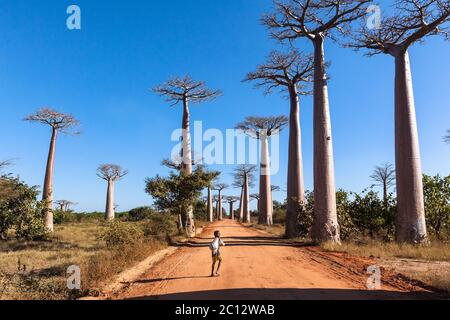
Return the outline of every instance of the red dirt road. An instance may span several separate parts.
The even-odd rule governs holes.
[[[113,294],[108,298],[117,299],[180,299],[241,300],[264,299],[268,300],[287,299],[415,299],[434,297],[424,289],[412,285],[397,275],[383,269],[381,290],[373,291],[366,289],[366,267],[376,262],[343,254],[326,253],[315,247],[292,243],[253,229],[247,228],[230,219],[212,224],[206,228],[201,235],[189,242],[181,245],[175,253],[157,264],[135,282],[131,283],[121,291]],[[208,245],[212,240],[214,230],[220,230],[227,246],[221,249],[223,261],[220,277],[209,277],[211,270],[211,255]]]

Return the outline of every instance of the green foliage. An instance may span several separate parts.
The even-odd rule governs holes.
[[[143,232],[146,237],[153,236],[162,239],[168,236],[172,236],[178,233],[177,224],[172,215],[163,214],[159,213],[155,213],[147,220],[143,224]]]
[[[171,172],[167,178],[164,178],[159,175],[151,179],[146,179],[146,192],[153,197],[155,206],[160,210],[172,213],[182,214],[200,198],[202,190],[206,188],[217,175],[217,173],[205,171],[202,166],[197,166],[192,175],[187,175],[181,172]]]
[[[312,192],[306,191],[305,195],[305,199],[306,203],[302,206],[298,203],[298,219],[299,235],[302,237],[307,237],[312,226],[314,209],[314,195]]]
[[[367,234],[372,237],[379,235],[389,240],[393,236],[396,207],[395,200],[391,195],[387,195],[387,208],[384,202],[379,196],[378,193],[370,189],[366,189],[360,194],[352,193],[354,199],[349,204],[349,214],[354,225],[358,233],[363,234]]]
[[[350,197],[349,193],[341,189],[336,192],[336,200],[338,221],[340,228],[340,233],[341,239],[345,240],[354,235],[356,231],[356,227],[351,217],[350,207],[351,203]]]
[[[200,220],[204,221],[208,220],[207,211],[207,207],[204,201],[200,200],[198,201],[196,201],[194,207],[194,216],[196,220]]]
[[[53,211],[54,217],[54,223],[57,224],[70,223],[78,221],[78,216],[74,211],[70,210],[66,211],[60,210],[55,210]]]
[[[133,209],[128,212],[128,217],[130,221],[139,221],[149,219],[155,214],[155,211],[150,207],[139,207]]]
[[[47,232],[44,225],[42,214],[42,203],[37,200],[38,192],[37,187],[31,187],[18,179],[7,176],[1,176],[2,184],[7,186],[11,192],[7,195],[0,196],[0,236],[5,237],[6,233],[9,229],[14,229],[17,238],[29,240],[41,240],[47,237]]]
[[[144,232],[138,225],[131,223],[122,222],[116,220],[108,223],[107,227],[104,231],[100,236],[100,239],[105,241],[108,248],[112,248],[122,246],[133,245],[137,245],[143,243],[144,237]]]
[[[441,177],[437,175],[433,177],[425,175],[423,176],[424,190],[425,212],[426,214],[427,226],[430,232],[435,235],[438,239],[442,238],[445,234],[449,235],[450,231],[450,175],[446,177]]]

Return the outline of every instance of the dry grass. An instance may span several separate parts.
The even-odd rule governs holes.
[[[369,240],[363,243],[343,242],[341,246],[331,243],[326,243],[322,245],[322,249],[329,251],[348,252],[346,253],[362,256],[380,258],[402,258],[417,259],[433,261],[450,261],[450,243],[434,242],[427,246],[418,246],[406,244],[398,244],[389,242],[389,243],[372,240]]]
[[[450,292],[450,270],[446,269],[439,270],[434,270],[414,272],[409,272],[404,270],[400,271],[413,278],[419,280],[433,287]]]
[[[359,243],[345,242],[340,246],[330,243],[323,244],[322,248],[327,251],[340,252],[345,252],[353,255],[377,258],[380,264],[384,267],[392,269],[409,277],[423,282],[433,287],[450,292],[450,243],[433,242],[428,246],[417,246],[405,244],[386,243],[370,240],[364,243]]]
[[[256,224],[258,223],[253,223],[251,224],[244,224],[245,226],[250,227],[255,229],[264,231],[268,233],[279,237],[283,237],[285,234],[285,230],[284,225],[279,224],[275,224],[271,226]]]
[[[151,254],[165,246],[165,243],[155,240],[146,241],[138,246],[127,246],[120,248],[110,249],[106,248],[105,243],[99,237],[106,227],[103,223],[90,222],[67,224],[56,226],[54,235],[50,241],[40,242],[6,241],[0,243],[0,299],[69,299],[74,297],[74,293],[66,289],[66,269],[72,265],[80,265],[82,272],[82,289],[84,294],[91,293],[103,282]],[[81,292],[75,292],[79,296]]]

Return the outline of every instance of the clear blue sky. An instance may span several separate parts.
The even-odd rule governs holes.
[[[151,203],[151,199],[144,192],[144,178],[168,172],[159,165],[161,160],[168,157],[174,144],[170,140],[171,132],[180,126],[181,108],[168,108],[167,103],[147,90],[174,75],[189,73],[193,78],[206,80],[210,87],[221,89],[225,94],[216,101],[192,107],[192,120],[203,120],[205,128],[231,129],[246,116],[288,114],[288,104],[281,95],[263,96],[262,92],[240,82],[247,72],[253,70],[277,44],[268,38],[258,20],[262,13],[271,10],[271,2],[266,0],[126,1],[86,0],[0,0],[0,159],[17,158],[15,166],[10,170],[32,185],[42,185],[50,133],[47,128],[20,121],[24,116],[45,105],[76,115],[83,124],[83,134],[77,138],[60,136],[57,148],[55,179],[55,199],[68,199],[79,203],[78,210],[103,210],[106,185],[94,175],[98,164],[106,162],[119,163],[131,173],[117,185],[117,202],[122,210]],[[365,57],[360,53],[338,47],[329,41],[326,45],[327,59],[331,61],[330,101],[334,136],[337,187],[358,191],[371,184],[369,177],[374,165],[394,161],[393,130],[393,59],[388,56]],[[424,45],[417,44],[410,50],[424,173],[430,174],[450,174],[450,146],[443,143],[442,137],[450,126],[450,58],[450,46],[440,38],[429,38]],[[312,188],[312,98],[303,98],[301,102],[306,187]],[[71,4],[80,5],[82,12],[82,31],[69,31],[66,27],[66,8]],[[282,167],[279,174],[273,177],[273,183],[284,187],[286,178],[287,132],[281,138]],[[223,166],[223,180],[230,183],[232,166]],[[299,49],[310,51],[312,46],[307,42],[297,42]],[[281,200],[285,195],[279,192],[274,198]],[[239,194],[236,189],[226,194]]]

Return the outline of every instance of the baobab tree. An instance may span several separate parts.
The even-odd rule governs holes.
[[[108,182],[107,192],[105,214],[105,220],[114,220],[115,216],[114,197],[114,192],[115,182],[121,179],[128,174],[128,171],[123,169],[121,166],[113,164],[103,164],[98,167],[97,172],[97,176],[104,180]]]
[[[214,209],[214,214],[216,219],[219,220],[219,211],[218,209],[219,197],[218,195],[214,195],[212,199],[212,201]]]
[[[218,192],[217,211],[217,217],[219,221],[223,220],[223,215],[222,202],[223,198],[222,194],[223,190],[228,188],[229,186],[226,184],[222,183],[218,183],[214,185],[213,190]]]
[[[241,188],[240,204],[239,209],[239,217],[240,221],[245,222],[250,222],[249,197],[249,187],[252,187],[254,183],[254,174],[256,170],[256,166],[252,165],[239,165],[234,171],[233,175],[234,179],[233,187]]]
[[[229,205],[229,211],[230,219],[233,220],[235,219],[234,207],[234,203],[238,202],[240,199],[240,197],[232,196],[228,196],[225,198]]]
[[[288,203],[286,217],[286,235],[289,237],[295,237],[298,233],[297,223],[298,219],[297,215],[302,210],[298,210],[298,204],[305,204],[305,197],[302,154],[302,148],[300,118],[300,96],[311,94],[308,86],[312,79],[314,64],[312,56],[301,53],[295,50],[285,54],[278,52],[272,52],[269,56],[268,61],[264,64],[258,66],[256,71],[248,74],[245,81],[255,81],[255,87],[264,87],[266,95],[277,89],[282,92],[287,92],[289,96],[290,106],[289,129],[289,141],[288,172],[287,179],[288,183],[287,194]]]
[[[273,209],[271,186],[271,178],[269,154],[269,138],[273,135],[279,134],[281,130],[285,127],[288,122],[288,118],[284,116],[273,116],[271,117],[248,117],[242,122],[237,125],[236,129],[241,130],[246,134],[251,137],[259,140],[261,145],[260,168],[260,179],[259,194],[260,198],[258,202],[259,220],[259,224],[265,224],[272,225],[273,223],[272,219]]]
[[[214,221],[213,210],[213,204],[212,191],[212,187],[210,183],[208,186],[208,191],[206,203],[207,210],[207,214],[209,222],[213,222]]]
[[[190,128],[190,116],[189,103],[199,103],[213,100],[218,97],[221,93],[219,90],[212,90],[207,88],[204,81],[195,81],[188,75],[181,78],[177,77],[173,78],[164,83],[153,88],[153,91],[161,96],[165,97],[167,102],[171,103],[171,107],[181,103],[183,104],[182,131],[182,146],[181,150],[182,164],[182,172],[188,175],[192,174],[192,154]],[[195,236],[195,224],[194,220],[193,207],[189,207],[187,214],[187,223],[186,230],[188,230],[188,235]]]
[[[313,239],[320,242],[327,241],[340,243],[340,235],[336,209],[336,192],[334,170],[333,144],[328,95],[328,77],[326,73],[326,68],[324,48],[324,42],[327,37],[335,40],[335,32],[346,33],[349,29],[351,22],[361,18],[366,14],[365,5],[371,0],[297,0],[281,1],[275,0],[276,13],[263,16],[262,22],[268,29],[272,37],[282,42],[290,42],[300,38],[306,38],[312,42],[314,49],[314,194],[315,198],[314,209],[314,221],[312,231]]]
[[[62,113],[49,108],[43,108],[23,119],[26,121],[43,124],[49,126],[52,132],[45,174],[42,199],[44,204],[43,212],[45,228],[50,232],[54,232],[52,207],[53,203],[53,182],[56,142],[58,133],[69,134],[78,134],[79,132],[75,130],[79,125],[79,121],[69,114]]]
[[[391,187],[395,184],[395,170],[392,164],[385,163],[380,166],[376,166],[373,173],[370,178],[380,186],[382,187],[383,191],[383,195],[384,205],[386,209],[388,205],[388,192]]]
[[[66,200],[58,200],[54,202],[58,207],[59,205],[59,210],[63,212],[65,212],[69,211],[71,206],[75,205],[76,203]]]
[[[408,50],[415,42],[422,42],[427,36],[436,35],[443,35],[448,39],[448,26],[444,25],[449,22],[450,8],[450,2],[438,0],[402,0],[395,3],[395,14],[382,18],[379,28],[370,29],[365,26],[361,27],[354,37],[353,42],[348,46],[358,49],[368,49],[367,55],[371,56],[382,53],[390,55],[394,58],[395,64],[395,139],[397,199],[396,234],[396,242],[423,243],[427,242],[427,232],[425,218],[421,162],[412,79]]]

